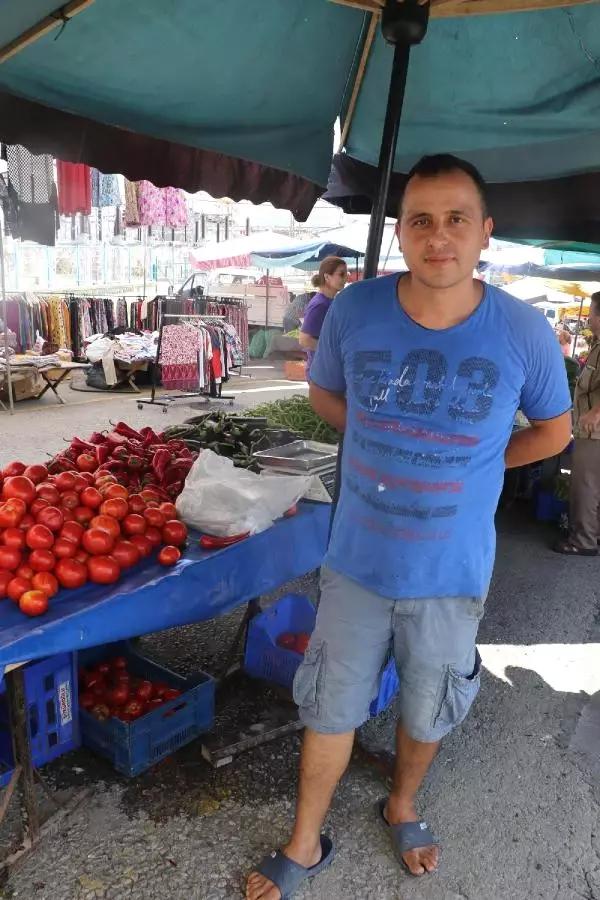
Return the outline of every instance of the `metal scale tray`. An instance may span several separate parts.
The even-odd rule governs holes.
[[[282,446],[254,453],[253,455],[262,467],[273,467],[290,471],[309,472],[335,464],[337,457],[337,447],[312,441],[299,440]]]

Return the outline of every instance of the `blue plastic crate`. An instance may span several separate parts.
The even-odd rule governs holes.
[[[251,620],[248,631],[244,667],[247,674],[284,687],[291,690],[296,672],[303,658],[301,654],[278,647],[276,641],[280,635],[287,632],[295,634],[300,632],[313,633],[316,620],[316,610],[312,603],[303,595],[288,594],[284,596],[272,606]],[[394,660],[390,658],[383,671],[378,695],[372,702],[370,709],[371,716],[375,717],[387,707],[397,691],[399,683]]]
[[[569,506],[567,502],[559,499],[550,491],[539,491],[536,500],[536,517],[538,521],[559,521],[563,515],[568,513]]]
[[[86,667],[122,654],[127,660],[128,670],[134,675],[154,682],[161,681],[183,692],[180,696],[130,723],[111,718],[103,722],[96,719],[88,712],[80,708],[79,712],[82,740],[83,744],[109,760],[117,771],[131,778],[146,770],[211,728],[214,720],[215,694],[216,680],[202,671],[189,678],[179,676],[135,652],[126,641],[79,652],[79,665]]]
[[[23,669],[31,751],[34,766],[39,767],[80,746],[81,740],[77,710],[77,673],[75,654],[64,653],[28,664]],[[4,694],[0,699],[0,760],[10,766],[14,765],[7,703]]]

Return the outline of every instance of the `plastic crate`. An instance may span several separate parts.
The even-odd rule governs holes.
[[[129,777],[136,776],[162,760],[212,727],[214,717],[216,681],[210,675],[200,672],[189,678],[182,677],[136,653],[126,641],[79,652],[79,665],[86,667],[122,654],[127,659],[128,669],[133,675],[152,681],[161,681],[182,691],[182,695],[128,724],[112,717],[102,723],[84,709],[79,709],[82,743],[110,761],[116,770]]]
[[[278,647],[276,642],[279,635],[286,632],[294,633],[305,632],[311,634],[314,630],[316,619],[316,610],[312,603],[303,595],[290,594],[283,597],[272,606],[251,620],[248,631],[244,667],[247,674],[279,685],[291,690],[296,672],[303,658],[299,653]],[[371,702],[370,715],[375,717],[387,707],[397,691],[399,683],[394,660],[390,658],[383,671],[378,696]]]
[[[77,690],[77,673],[75,654],[64,653],[25,665],[23,669],[31,751],[34,766],[39,767],[80,746],[81,740],[76,704]],[[0,698],[0,760],[8,766],[14,765],[7,701],[4,693]]]
[[[564,514],[568,513],[569,506],[567,502],[559,499],[550,491],[540,491],[537,496],[536,501],[536,519],[539,521],[559,521]]]

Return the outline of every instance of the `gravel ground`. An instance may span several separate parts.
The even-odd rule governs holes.
[[[401,872],[373,815],[373,804],[386,788],[381,777],[356,756],[337,793],[326,827],[336,840],[337,859],[329,870],[298,893],[299,900],[352,897],[403,900],[600,900],[600,605],[598,595],[598,560],[574,560],[557,556],[547,549],[551,534],[515,515],[501,518],[497,570],[479,640],[485,671],[481,693],[466,724],[445,742],[422,790],[420,808],[443,845],[442,866],[435,876],[413,881]],[[202,760],[197,741],[136,780],[126,781],[85,750],[69,755],[43,771],[59,790],[83,785],[93,789],[90,798],[10,876],[3,895],[28,900],[165,900],[186,895],[190,900],[234,900],[243,896],[239,885],[254,862],[287,837],[294,801],[300,737],[292,735],[239,756],[230,766],[215,770]],[[163,422],[157,410],[138,415],[132,402],[118,399],[76,407],[78,411],[61,409],[44,419],[37,413],[3,419],[0,464],[17,454],[32,460],[38,458],[43,423],[43,446],[53,452],[64,433],[85,432],[122,416],[134,424]],[[143,639],[144,652],[184,673],[200,667],[215,672],[239,622],[239,612],[213,622],[177,629]],[[374,748],[393,748],[394,706],[362,730],[362,741]],[[256,690],[235,683],[220,702],[220,714],[245,715],[256,701]],[[315,594],[314,578],[286,587]],[[169,422],[185,418],[190,411],[170,411]]]

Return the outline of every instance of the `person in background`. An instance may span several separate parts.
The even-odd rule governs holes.
[[[568,358],[571,354],[571,348],[572,338],[569,332],[565,328],[558,333],[558,337],[559,343],[564,356]]]
[[[306,364],[306,379],[310,382],[310,370],[325,317],[335,297],[345,286],[348,276],[346,264],[342,258],[330,256],[325,258],[321,263],[317,274],[313,276],[312,283],[318,291],[307,306],[300,332],[299,339],[300,345],[307,355]]]
[[[592,294],[588,326],[594,336],[586,363],[575,386],[574,399],[574,444],[572,454],[572,464],[569,515],[569,534],[567,539],[559,541],[553,549],[558,553],[577,556],[597,556],[600,536],[600,291]]]

